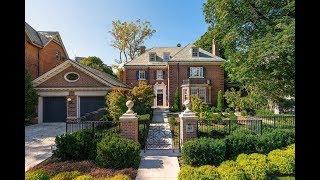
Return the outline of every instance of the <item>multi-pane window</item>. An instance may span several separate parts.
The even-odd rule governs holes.
[[[183,88],[182,91],[182,100],[183,104],[187,99],[188,101],[188,89],[187,88]]]
[[[163,55],[163,60],[165,61],[169,61],[170,57],[170,53],[166,52],[164,52]]]
[[[195,57],[199,57],[199,48],[195,47],[193,48],[192,49],[192,56]]]
[[[203,77],[203,67],[190,67],[190,77],[194,78]]]
[[[163,79],[163,71],[161,70],[157,70],[156,75],[156,79]]]
[[[203,101],[206,102],[206,88],[204,87],[191,87],[191,95],[198,97]]]
[[[146,79],[145,72],[146,71],[140,70],[139,71],[139,79]]]
[[[152,52],[150,53],[149,54],[149,60],[152,61],[156,61],[156,53]]]

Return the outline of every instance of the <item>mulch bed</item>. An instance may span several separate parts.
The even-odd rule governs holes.
[[[99,167],[93,163],[94,162],[88,160],[82,161],[62,161],[57,158],[53,157],[50,157],[50,158],[46,160],[35,166],[28,171],[30,171],[38,169],[42,169],[49,173],[50,176],[53,176],[61,172],[72,171],[78,171],[85,174],[88,174],[94,177],[94,178],[109,177],[113,176],[117,174],[125,174],[129,176],[134,180],[137,174],[137,169],[132,168],[118,169],[105,168]]]

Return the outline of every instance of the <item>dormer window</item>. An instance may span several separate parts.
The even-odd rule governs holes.
[[[170,53],[166,52],[164,52],[163,55],[163,60],[165,61],[169,61],[170,57]]]
[[[149,53],[149,60],[152,61],[156,61],[156,53],[152,52],[153,53]]]
[[[199,57],[199,48],[195,47],[193,47],[192,50],[192,57]]]

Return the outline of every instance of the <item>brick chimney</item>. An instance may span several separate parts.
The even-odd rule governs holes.
[[[144,52],[145,54],[146,47],[144,46],[140,46],[139,49],[139,55],[143,54]]]
[[[218,48],[216,44],[214,38],[212,41],[212,54],[218,56],[219,56]]]

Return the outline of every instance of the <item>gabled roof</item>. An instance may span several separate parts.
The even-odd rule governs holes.
[[[105,85],[108,86],[112,87],[127,88],[127,85],[126,85],[110,75],[101,71],[92,68],[85,65],[79,63],[73,60],[68,59],[54,68],[39,77],[34,80],[33,79],[33,83],[34,87],[36,87],[52,77],[63,71],[65,69],[71,66],[73,66],[82,71],[93,78]]]
[[[166,65],[170,62],[204,62],[202,61],[209,62],[221,62],[225,61],[221,58],[210,53],[206,51],[201,48],[199,48],[199,57],[192,57],[192,47],[196,47],[192,44],[193,43],[189,44],[184,47],[154,47],[150,49],[146,50],[146,52],[127,63],[123,66],[126,66],[147,65],[148,66],[153,65],[157,66]],[[150,53],[154,51],[157,55],[157,61],[150,61],[149,58],[149,53]],[[163,61],[162,57],[164,52],[169,52],[170,54],[170,60],[167,62]]]
[[[31,43],[37,46],[42,48],[46,46],[49,42],[53,40],[54,41],[60,45],[61,45],[67,57],[66,56],[67,60],[69,57],[67,52],[63,43],[60,35],[59,32],[55,31],[37,31],[33,28],[27,23],[25,21],[25,32]]]

